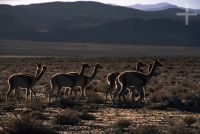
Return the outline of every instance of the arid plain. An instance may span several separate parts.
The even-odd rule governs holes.
[[[6,134],[14,132],[19,133],[31,133],[35,132],[40,133],[128,133],[144,134],[142,133],[182,134],[189,133],[200,134],[200,48],[188,47],[172,47],[166,46],[160,47],[124,45],[115,45],[97,44],[65,43],[48,43],[32,42],[10,41],[1,41],[0,44],[0,109],[0,133]],[[157,58],[164,65],[156,70],[156,75],[150,80],[145,88],[146,92],[146,103],[142,106],[138,106],[131,102],[122,106],[112,104],[110,97],[105,105],[105,93],[108,85],[106,79],[108,74],[115,71],[121,72],[134,70],[138,60],[147,65],[141,69],[147,73],[148,63]],[[50,90],[50,81],[51,76],[57,73],[79,72],[80,66],[83,62],[87,62],[90,66],[100,62],[104,69],[98,71],[96,76],[86,91],[87,95],[87,100],[78,100],[79,93],[70,100],[67,98],[56,99],[54,96],[49,103],[47,100],[47,95]],[[22,73],[35,74],[36,68],[36,63],[40,63],[47,66],[47,70],[33,89],[36,93],[36,98],[32,100],[26,100],[26,91],[22,89],[17,90],[17,95],[19,99],[19,103],[17,103],[11,92],[8,102],[5,100],[8,89],[8,77],[15,73]],[[89,75],[93,73],[93,67],[87,70],[84,74]],[[130,98],[128,94],[126,99]],[[60,92],[62,95],[64,90]]]

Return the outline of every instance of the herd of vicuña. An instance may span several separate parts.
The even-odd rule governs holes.
[[[156,59],[148,64],[148,68],[145,73],[141,68],[147,66],[143,63],[138,61],[136,65],[136,69],[134,71],[114,72],[107,75],[107,79],[108,87],[106,90],[106,98],[105,103],[108,98],[108,93],[114,105],[116,103],[116,99],[118,99],[118,103],[121,104],[121,98],[122,96],[123,102],[127,102],[125,95],[130,94],[131,101],[135,103],[135,92],[139,93],[139,99],[136,101],[140,103],[145,103],[145,86],[154,75],[155,71],[157,67],[161,67],[163,65]],[[86,63],[83,63],[81,66],[80,72],[59,73],[55,74],[50,78],[50,82],[51,88],[48,92],[48,102],[54,96],[61,98],[60,91],[64,88],[64,96],[65,98],[69,97],[70,100],[73,97],[72,94],[77,95],[77,88],[79,88],[81,92],[79,99],[87,99],[86,89],[94,79],[99,69],[103,69],[102,65],[98,63],[94,65],[93,73],[89,76],[84,74],[86,69],[90,69],[92,67]],[[26,89],[26,99],[32,99],[32,93],[36,99],[36,95],[33,88],[41,78],[47,69],[46,65],[42,66],[39,62],[37,65],[36,74],[29,74],[19,73],[11,75],[8,79],[9,88],[6,95],[6,101],[8,101],[9,94],[12,92],[14,93],[14,96],[17,102],[19,102],[16,94],[17,90],[22,89]]]

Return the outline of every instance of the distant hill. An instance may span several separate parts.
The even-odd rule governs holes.
[[[172,8],[179,8],[175,5],[174,5],[167,3],[159,3],[157,4],[149,4],[145,5],[141,4],[131,5],[133,6],[127,6],[129,7],[140,10],[145,11],[155,11],[164,10]]]
[[[4,14],[12,16],[18,21],[29,27],[30,29],[41,30],[47,30],[57,28],[68,28],[87,27],[91,27],[99,25],[104,23],[113,21],[126,19],[135,17],[136,18],[147,20],[152,19],[181,19],[173,15],[170,15],[157,12],[146,12],[130,8],[125,7],[108,5],[100,3],[94,2],[83,2],[57,2],[37,4],[17,6],[0,5],[0,14]]]
[[[15,33],[7,35],[6,39],[10,37],[13,39],[38,40],[36,41],[52,41],[85,42],[107,43],[122,44],[120,43],[133,44],[144,44],[148,45],[153,44],[165,45],[192,46],[199,46],[200,42],[199,36],[200,34],[200,23],[195,22],[191,22],[190,26],[185,26],[183,22],[174,20],[166,19],[144,20],[132,18],[125,20],[106,23],[95,27],[89,28],[64,29],[63,28],[59,29],[55,29],[45,33],[34,32],[34,31],[23,32],[16,34]]]
[[[10,15],[0,14],[1,21],[0,22],[0,33],[7,33],[17,31],[24,31],[29,29],[23,24],[17,20],[12,16]]]
[[[200,9],[189,9],[189,11],[194,12],[200,14]]]
[[[167,10],[174,10],[172,9],[181,10],[185,10],[185,7],[179,7],[175,5],[168,3],[160,3],[156,4],[143,4],[145,5],[141,4],[137,4],[129,6],[128,7],[135,9],[137,9],[143,11],[155,11],[153,12],[158,11],[163,11],[165,12]],[[200,9],[189,9],[190,12],[194,12],[200,14]]]
[[[51,2],[53,3],[48,3],[18,6],[0,5],[0,39],[16,39],[21,40],[44,41],[55,41],[84,42],[113,43],[145,44],[176,45],[191,45],[195,46],[200,44],[200,39],[196,36],[200,35],[200,14],[196,17],[191,17],[189,26],[184,26],[184,17],[177,17],[176,12],[184,12],[184,9],[173,8],[157,11],[142,11],[135,9],[125,7],[108,5],[94,2]]]
[[[37,29],[51,29],[57,27],[61,27],[56,23],[61,24],[65,27],[71,27],[72,22],[74,22],[79,26],[86,24],[91,24],[91,26],[104,23],[105,22],[117,20],[125,19],[133,17],[137,17],[142,19],[146,19],[157,18],[158,16],[157,14],[153,15],[150,15],[144,12],[137,10],[119,6],[113,6],[100,3],[92,2],[52,2],[54,3],[49,3],[35,4],[24,6],[15,6],[1,5],[0,8],[0,13],[4,14],[8,14],[16,18],[17,20],[22,22],[32,28]],[[82,21],[77,21],[80,17]]]

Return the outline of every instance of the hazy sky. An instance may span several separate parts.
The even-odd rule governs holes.
[[[165,2],[175,4],[179,6],[185,7],[186,4],[190,5],[189,6],[189,8],[193,8],[200,9],[200,0],[93,0],[95,1],[96,1],[104,3],[110,3],[124,6],[127,5],[131,5],[140,3],[141,4],[152,4]],[[0,0],[0,4],[5,4],[16,5],[23,4],[40,3],[44,2],[61,1],[66,1],[64,2],[71,1],[77,1],[75,0]],[[87,0],[79,0],[82,1],[89,1]],[[92,1],[92,0],[88,0],[91,1]]]

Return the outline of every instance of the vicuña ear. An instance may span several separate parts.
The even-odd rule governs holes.
[[[41,68],[42,64],[38,62],[36,62],[37,67],[40,68]]]
[[[43,70],[47,70],[47,66],[45,64],[43,67]]]
[[[82,66],[85,64],[83,63],[81,64],[79,65]]]

